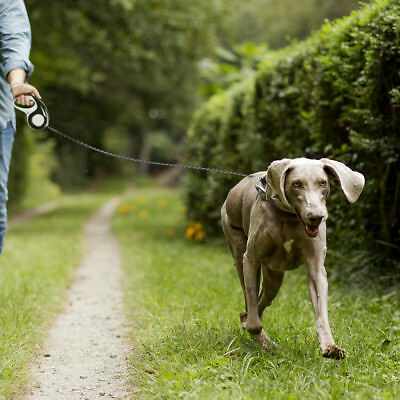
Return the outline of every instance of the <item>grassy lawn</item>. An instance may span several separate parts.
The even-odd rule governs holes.
[[[114,229],[120,240],[127,277],[125,285],[129,315],[136,327],[132,334],[135,351],[131,360],[135,373],[134,377],[140,397],[147,399],[398,399],[400,391],[400,322],[399,291],[383,292],[331,285],[329,303],[330,321],[337,343],[347,349],[347,358],[342,361],[324,359],[320,354],[315,333],[315,323],[311,304],[309,300],[304,267],[288,273],[281,291],[272,306],[266,310],[263,323],[267,333],[281,346],[275,354],[262,352],[246,333],[239,328],[239,312],[243,311],[242,294],[230,254],[223,240],[198,241],[185,239],[186,226],[179,192],[168,189],[149,187],[137,188],[136,193],[123,203],[114,219]]]
[[[9,399],[22,388],[26,381],[31,367],[30,362],[38,351],[46,333],[48,326],[62,306],[68,285],[82,253],[82,227],[92,213],[113,194],[122,192],[123,186],[119,183],[115,185],[107,185],[96,193],[60,197],[60,207],[54,211],[18,226],[7,233],[4,252],[0,260],[1,269],[0,300],[0,399]]]

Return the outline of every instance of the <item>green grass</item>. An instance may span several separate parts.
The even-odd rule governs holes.
[[[374,290],[331,285],[329,301],[330,321],[337,343],[347,349],[347,358],[342,361],[324,359],[320,354],[315,333],[315,323],[307,288],[305,267],[288,273],[280,293],[270,308],[266,310],[263,322],[266,332],[281,346],[275,354],[263,352],[239,326],[239,312],[243,311],[242,294],[230,254],[223,240],[212,240],[201,243],[185,240],[186,226],[179,192],[161,188],[141,187],[124,203],[114,220],[114,229],[120,240],[127,277],[125,283],[128,311],[135,326],[132,336],[134,351],[131,358],[138,395],[144,399],[387,399],[399,398],[400,388],[400,312],[398,291],[384,293]]]
[[[50,324],[62,306],[68,286],[82,253],[82,227],[92,213],[113,194],[120,193],[125,185],[121,182],[108,183],[95,193],[59,197],[61,206],[54,211],[18,226],[7,233],[4,252],[0,260],[1,271],[0,298],[0,399],[9,399],[23,388],[28,379],[32,360],[38,351]]]

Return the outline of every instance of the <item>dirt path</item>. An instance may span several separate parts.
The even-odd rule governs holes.
[[[101,208],[91,219],[85,229],[85,256],[76,274],[76,278],[70,289],[66,307],[56,320],[45,343],[38,359],[33,366],[33,385],[24,400],[41,399],[61,400],[88,399],[130,399],[128,384],[129,372],[127,358],[129,349],[124,339],[127,335],[128,327],[123,312],[121,285],[122,275],[118,245],[109,230],[110,220],[117,202],[116,198]]]

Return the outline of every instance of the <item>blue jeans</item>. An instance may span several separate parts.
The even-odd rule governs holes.
[[[7,223],[7,208],[6,208],[8,197],[7,184],[13,144],[15,131],[10,121],[4,130],[0,131],[0,254],[1,254],[3,247]]]

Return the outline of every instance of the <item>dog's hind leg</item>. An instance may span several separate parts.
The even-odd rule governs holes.
[[[262,290],[259,296],[258,301],[258,312],[261,319],[263,312],[266,307],[270,306],[273,300],[276,296],[282,284],[284,276],[284,271],[273,271],[263,264],[262,266],[263,278]]]

